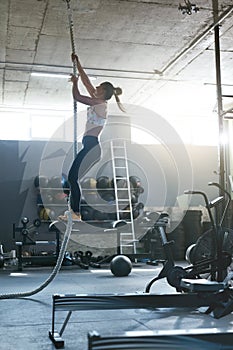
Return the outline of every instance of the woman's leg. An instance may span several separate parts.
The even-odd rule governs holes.
[[[81,194],[80,188],[78,183],[78,179],[79,169],[84,158],[86,154],[86,150],[83,148],[77,155],[73,162],[68,175],[68,181],[70,185],[70,203],[71,209],[75,212],[79,212],[79,206]]]
[[[90,169],[94,164],[100,160],[101,156],[101,150],[100,146],[96,137],[88,136],[83,137],[83,147],[76,157],[70,169],[68,177],[69,184],[71,189],[70,202],[71,209],[78,214],[80,212],[80,208],[81,192],[78,180],[82,178]]]

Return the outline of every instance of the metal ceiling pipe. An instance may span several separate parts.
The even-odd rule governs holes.
[[[35,63],[25,63],[9,61],[0,61],[0,70],[3,69],[20,71],[28,73],[35,72],[49,73],[60,74],[65,74],[63,75],[69,74],[70,66],[58,65],[45,64]],[[85,70],[92,71],[91,75],[97,77],[109,77],[127,79],[135,79],[148,80],[148,75],[153,78],[155,72],[153,71],[126,70],[122,69],[103,68],[83,67]],[[101,72],[105,72],[108,74],[101,74]],[[48,68],[51,71],[47,71]],[[120,74],[125,74],[123,75]]]
[[[170,69],[186,54],[192,49],[199,43],[208,35],[210,31],[214,30],[214,29],[216,26],[221,24],[233,11],[233,5],[232,5],[220,15],[213,24],[210,25],[203,33],[193,40],[189,46],[183,50],[173,59],[166,65],[162,69],[161,71],[155,70],[155,74],[163,75],[164,73]]]

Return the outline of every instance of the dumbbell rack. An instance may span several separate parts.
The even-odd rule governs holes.
[[[122,214],[126,213],[129,214],[129,219],[125,220],[130,228],[128,232],[120,232],[120,240],[119,245],[121,254],[124,254],[124,250],[128,248],[128,247],[132,247],[133,252],[131,253],[136,254],[136,243],[135,230],[133,216],[133,211],[131,199],[131,188],[130,183],[127,157],[126,142],[120,139],[118,140],[114,140],[110,142],[111,150],[112,165],[115,197],[116,210],[117,220],[122,220]],[[122,188],[120,180],[126,181],[127,186]],[[122,199],[120,193],[125,192],[125,194]]]

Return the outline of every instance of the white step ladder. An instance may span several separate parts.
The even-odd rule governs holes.
[[[128,223],[129,231],[127,232],[120,232],[120,253],[124,255],[124,249],[126,254],[128,248],[132,246],[132,253],[136,254],[136,241],[135,233],[133,215],[133,210],[131,200],[131,186],[129,178],[128,161],[127,159],[126,142],[125,140],[118,139],[110,142],[111,148],[111,152],[113,175],[114,186],[115,194],[115,200],[117,220],[124,220]],[[127,219],[124,219],[124,212],[127,216]]]

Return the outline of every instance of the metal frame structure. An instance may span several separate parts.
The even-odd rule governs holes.
[[[220,28],[221,22],[218,15],[219,11],[219,5],[218,0],[212,0],[213,15],[214,21],[214,34],[215,56],[216,83],[217,105],[218,122],[219,132],[219,140],[218,157],[219,179],[219,184],[223,189],[227,189],[227,181],[228,177],[227,170],[228,172],[227,165],[227,151],[225,146],[223,142],[224,130],[225,132],[224,118],[225,114],[230,111],[223,111],[223,97],[233,97],[233,95],[223,95],[222,92],[221,69],[220,40]],[[229,6],[231,7],[227,10],[226,16],[224,16],[224,19],[231,14],[233,10],[233,6]],[[220,195],[224,194],[220,189]]]
[[[53,295],[52,322],[52,327],[50,332],[49,330],[49,337],[54,344],[56,348],[63,348],[65,343],[62,336],[73,312],[78,311],[108,310],[121,309],[164,308],[184,308],[188,306],[193,308],[206,307],[215,312],[215,318],[220,318],[230,313],[233,309],[232,303],[228,304],[224,304],[224,300],[229,299],[229,295],[233,292],[229,290],[222,290],[222,285],[215,283],[216,288],[220,287],[220,291],[216,292],[199,292],[180,294],[162,294],[162,295],[146,293],[138,294],[139,293],[105,295],[93,294],[94,295],[87,294],[57,295]],[[64,321],[59,331],[56,330],[56,317],[57,313],[62,311],[66,311],[67,313]]]
[[[202,270],[206,270],[206,265],[200,270],[194,266],[191,266],[191,270],[188,274],[186,270],[179,266],[175,266],[170,249],[172,242],[167,240],[165,229],[167,222],[167,215],[161,214],[154,226],[159,232],[166,255],[167,260],[165,262],[163,268],[157,277],[153,279],[147,284],[146,291],[142,293],[116,294],[75,294],[63,295],[61,294],[53,295],[52,320],[52,326],[49,332],[49,336],[56,348],[64,348],[64,342],[62,336],[71,316],[73,311],[112,310],[116,309],[161,308],[176,308],[180,307],[184,308],[188,306],[193,308],[206,307],[207,309],[206,313],[212,313],[215,318],[220,318],[232,312],[233,310],[233,290],[226,281],[207,280],[203,278],[198,278]],[[149,292],[152,284],[162,278],[167,278],[168,283],[176,289],[176,293],[164,294],[153,294]],[[59,332],[55,329],[57,325],[57,312],[67,312],[66,316]],[[211,265],[209,258],[207,265]]]
[[[181,348],[191,349],[193,348],[201,350],[211,349],[216,342],[223,350],[225,346],[232,346],[232,337],[233,329],[227,330],[216,327],[213,334],[213,329],[207,328],[203,328],[201,329],[185,329],[162,331],[135,331],[109,336],[101,335],[95,331],[89,332],[88,335],[88,350],[102,350],[106,349],[111,350],[131,350],[161,349],[177,349]]]

